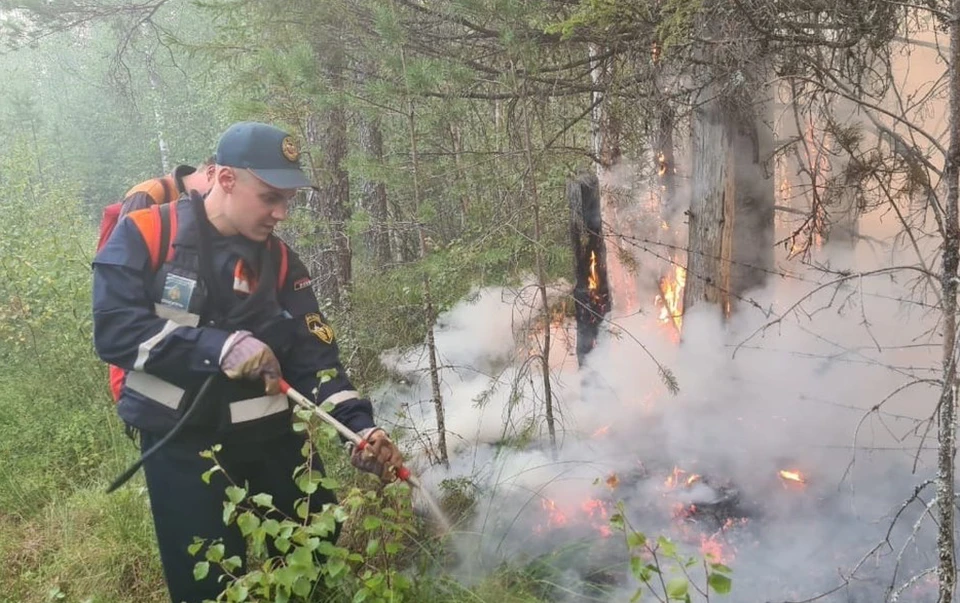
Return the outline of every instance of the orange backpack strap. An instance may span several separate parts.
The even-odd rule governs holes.
[[[289,266],[288,249],[287,245],[281,240],[277,238],[280,248],[280,261],[277,286],[278,291],[283,287],[287,279]]]
[[[274,251],[274,246],[279,246],[279,261],[276,287],[278,292],[282,289],[287,279],[289,268],[289,251],[287,245],[278,237],[274,235],[267,240],[267,249],[272,255]]]
[[[140,232],[146,244],[151,264],[151,270],[155,272],[173,253],[173,242],[176,236],[177,225],[176,210],[176,202],[168,204],[153,205],[148,208],[131,212],[127,217],[132,220]]]
[[[129,197],[137,193],[142,193],[148,195],[155,204],[161,204],[169,202],[177,198],[175,187],[171,187],[166,176],[145,181],[130,189],[124,196],[124,198]]]

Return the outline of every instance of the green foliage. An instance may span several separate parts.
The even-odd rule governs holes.
[[[195,578],[202,579],[209,573],[211,565],[217,565],[230,579],[217,601],[236,602],[251,600],[284,601],[305,601],[323,592],[330,596],[340,592],[346,600],[378,602],[412,600],[413,583],[404,571],[403,559],[409,535],[416,532],[408,485],[397,483],[375,490],[355,486],[342,491],[338,505],[327,504],[320,512],[308,512],[308,497],[322,487],[336,490],[338,483],[303,464],[294,473],[294,479],[305,496],[296,503],[296,517],[283,516],[266,493],[251,494],[236,484],[226,487],[223,518],[226,525],[236,524],[247,541],[255,564],[246,574],[238,575],[240,559],[226,550],[221,542],[197,539],[189,552],[199,557],[194,570]],[[355,547],[337,544],[336,535],[346,522],[352,522]],[[214,463],[211,471],[225,471],[216,461],[216,449],[204,453]],[[314,437],[321,437],[331,444],[335,433],[314,432]],[[303,451],[305,458],[312,458],[313,444],[308,442]]]
[[[729,594],[732,588],[731,569],[709,554],[703,557],[691,556],[682,552],[676,544],[667,537],[659,536],[654,539],[635,529],[628,523],[622,501],[617,503],[617,512],[610,517],[609,523],[614,530],[624,535],[629,555],[629,568],[632,575],[640,584],[630,601],[640,601],[646,594],[663,603],[674,601],[690,603],[694,592],[710,602],[711,594],[723,595]]]

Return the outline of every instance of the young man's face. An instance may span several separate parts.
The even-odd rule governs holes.
[[[263,241],[267,239],[278,223],[288,216],[289,203],[296,193],[296,189],[278,189],[270,186],[258,178],[250,170],[226,167],[220,169],[217,175],[226,195],[224,214],[230,226],[240,234],[249,239],[256,241]]]

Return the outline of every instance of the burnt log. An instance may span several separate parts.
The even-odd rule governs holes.
[[[567,184],[567,196],[570,209],[570,231],[574,260],[574,269],[576,281],[573,294],[577,327],[577,352],[578,364],[582,366],[587,354],[595,347],[600,324],[611,309],[612,303],[606,265],[606,248],[603,236],[599,181],[595,174],[585,174]]]

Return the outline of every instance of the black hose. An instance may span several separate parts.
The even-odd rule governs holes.
[[[140,456],[140,458],[115,479],[109,487],[106,492],[111,493],[122,485],[134,475],[148,458],[163,446],[179,432],[187,422],[194,412],[201,404],[207,393],[210,387],[215,380],[218,374],[211,374],[204,382],[186,411],[183,415],[165,436]]]

